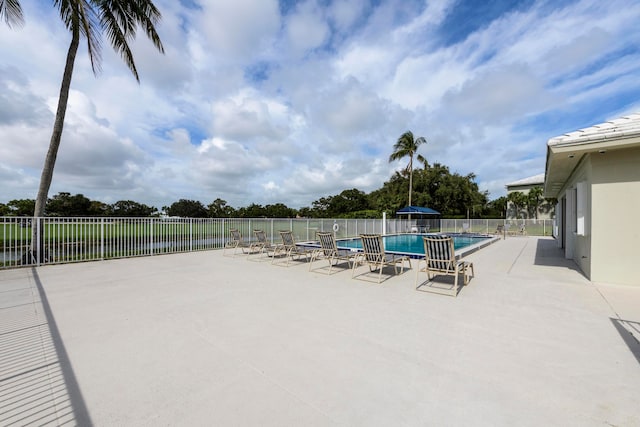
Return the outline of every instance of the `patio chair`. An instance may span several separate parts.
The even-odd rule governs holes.
[[[252,253],[258,255],[265,254],[269,257],[273,257],[277,249],[278,245],[274,245],[267,239],[266,234],[263,230],[254,230],[254,234],[256,238],[256,242],[253,243],[253,252],[250,248],[250,253],[247,259],[254,260],[251,256]]]
[[[499,235],[503,234],[504,230],[504,225],[502,224],[498,224],[496,227],[496,231],[495,229],[494,234]]]
[[[277,257],[284,256],[286,260],[286,266],[288,266],[290,260],[296,259],[298,260],[303,256],[307,262],[309,260],[314,249],[297,245],[294,239],[292,232],[287,230],[279,231],[282,239],[282,244],[277,246],[273,255],[272,264],[276,264]]]
[[[231,229],[229,230],[231,237],[226,243],[224,247],[223,254],[224,256],[235,256],[240,249],[244,253],[251,253],[255,248],[251,243],[244,240],[241,234],[238,229]],[[227,255],[227,251],[233,248],[233,254]]]
[[[466,222],[462,224],[462,233],[469,233],[470,231],[470,224],[467,222]]]
[[[329,269],[327,274],[331,274],[332,267],[338,264],[342,261],[346,261],[350,269],[353,262],[358,253],[345,249],[338,249],[334,235],[332,232],[317,232],[316,235],[320,244],[320,248],[313,251],[309,268],[311,272],[314,261],[320,258],[323,258],[327,260],[329,264]]]
[[[506,235],[512,236],[516,234],[515,233],[512,229],[511,224],[507,223],[508,224],[505,224],[504,228]]]
[[[356,268],[361,264],[365,263],[369,266],[369,273],[379,270],[378,279],[377,283],[380,283],[382,279],[382,271],[385,266],[393,266],[395,274],[399,273],[396,266],[401,265],[401,272],[404,272],[404,262],[407,261],[411,269],[410,256],[390,254],[385,253],[383,239],[381,235],[377,234],[364,234],[360,236],[362,242],[363,252],[361,252],[353,264],[352,271],[352,278],[356,277],[355,274]]]
[[[418,287],[418,280],[421,272],[426,272],[427,278],[427,291],[454,296],[457,296],[459,289],[459,274],[463,275],[464,285],[468,284],[469,278],[474,276],[473,263],[456,259],[454,249],[453,238],[443,235],[423,236],[425,257],[418,262],[418,266],[416,274],[416,290],[426,283],[423,283]],[[453,287],[449,284],[434,283],[433,280],[437,275],[454,276],[454,280]],[[421,269],[421,264],[424,260],[425,265]]]
[[[527,234],[526,227],[524,223],[520,225],[519,226],[516,222],[515,224],[508,224],[506,225],[507,235],[512,236],[526,236]]]

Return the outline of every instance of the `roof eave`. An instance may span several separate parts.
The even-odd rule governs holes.
[[[585,155],[593,153],[605,153],[610,150],[617,150],[640,147],[640,130],[631,132],[612,132],[579,139],[573,139],[569,141],[557,142],[558,138],[552,138],[547,145],[547,156],[545,172],[545,183],[543,189],[544,196],[550,198],[557,198],[560,191],[564,186],[567,180]]]

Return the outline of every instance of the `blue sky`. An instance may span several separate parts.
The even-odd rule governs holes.
[[[505,194],[504,184],[544,172],[547,139],[640,110],[640,2],[630,0],[512,1],[323,0],[319,1],[225,0],[157,0],[163,18],[158,28],[167,54],[159,55],[141,33],[132,46],[141,80],[139,85],[105,40],[101,75],[93,76],[84,45],[78,53],[64,132],[50,195],[65,191],[110,203],[130,199],[160,208],[184,197],[207,204],[220,197],[235,207],[279,202],[297,208],[346,189],[376,190],[407,162],[387,162],[395,140],[407,129],[429,141],[419,151],[432,163],[438,162],[463,175],[475,172],[480,188],[495,198]],[[23,1],[26,23],[20,30],[0,26],[0,178],[3,182],[0,203],[16,198],[34,198],[49,140],[69,36],[55,11],[37,2]]]

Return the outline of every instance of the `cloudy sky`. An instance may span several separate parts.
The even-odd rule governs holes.
[[[438,162],[463,175],[474,173],[481,189],[489,191],[491,200],[505,194],[504,184],[544,172],[547,140],[552,137],[640,110],[640,2],[633,0],[526,1],[522,0],[388,0],[155,0],[164,17],[157,28],[167,53],[159,55],[141,31],[132,46],[141,80],[139,85],[105,39],[101,74],[94,76],[83,44],[77,56],[64,132],[49,196],[65,191],[109,203],[128,199],[160,208],[182,198],[208,203],[220,197],[234,207],[281,202],[295,208],[310,206],[313,201],[354,187],[367,193],[378,188],[407,162],[387,162],[395,141],[407,129],[429,141],[419,151],[431,163]],[[22,0],[26,25],[12,29],[0,22],[0,202],[36,196],[41,169],[49,142],[63,68],[70,37],[50,1]]]

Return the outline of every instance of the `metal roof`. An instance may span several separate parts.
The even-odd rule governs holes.
[[[415,214],[430,215],[440,215],[440,212],[437,211],[426,207],[408,206],[397,211],[396,214],[401,215]]]
[[[586,143],[601,142],[608,139],[619,139],[626,137],[640,135],[640,112],[626,116],[589,127],[581,129],[549,139],[548,146],[552,147],[581,144]]]
[[[620,118],[565,134],[548,140],[547,145],[547,153],[544,188],[544,197],[557,197],[569,178],[584,156],[589,155],[606,155],[607,151],[636,147],[640,147],[640,111]]]
[[[544,182],[545,174],[543,173],[530,177],[526,178],[506,184],[506,187],[521,186],[530,185],[534,185],[538,184],[542,185]]]

